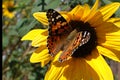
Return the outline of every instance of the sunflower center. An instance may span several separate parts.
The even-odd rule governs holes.
[[[90,39],[84,44],[78,47],[73,54],[72,57],[85,57],[90,54],[91,54],[92,50],[95,49],[95,48],[97,44],[97,39],[96,32],[94,28],[95,27],[93,27],[87,22],[85,23],[81,21],[70,21],[70,23],[69,23],[71,26],[72,27],[78,31],[79,32],[86,32],[90,33]],[[82,36],[84,36],[83,34]]]
[[[12,7],[8,7],[8,11],[11,12],[12,12],[16,9]]]

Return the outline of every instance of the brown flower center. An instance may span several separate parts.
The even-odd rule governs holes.
[[[71,26],[72,27],[75,29],[79,32],[84,32],[85,31],[90,33],[90,35],[91,33],[90,38],[87,43],[83,44],[83,45],[78,47],[74,52],[72,55],[72,57],[85,57],[90,54],[91,54],[92,50],[95,49],[96,45],[97,47],[97,39],[96,32],[94,28],[95,27],[93,27],[87,22],[85,23],[81,21],[70,21],[69,23]]]

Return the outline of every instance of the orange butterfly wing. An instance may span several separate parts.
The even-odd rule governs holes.
[[[63,42],[65,41],[65,37],[67,37],[69,33],[70,33],[72,29],[68,24],[66,20],[63,18],[65,17],[63,17],[56,11],[52,9],[50,9],[46,12],[48,13],[46,14],[48,19],[49,25],[49,35],[47,39],[47,46],[50,54],[53,56],[60,51],[62,46],[63,46]]]
[[[68,44],[63,51],[63,52],[59,58],[59,62],[62,62],[68,59],[68,57],[69,57],[81,46],[88,42],[90,38],[90,33],[86,31],[80,31],[82,32],[77,32],[73,40],[69,43]]]
[[[56,11],[52,9],[49,9],[47,12],[46,16],[47,16],[49,24],[49,27],[48,32],[49,30],[49,35],[47,39],[47,46],[50,54],[53,56],[55,55],[61,50],[63,51],[60,57],[59,56],[59,61],[62,62],[68,59],[68,57],[69,57],[77,50],[78,50],[79,47],[83,45],[89,41],[90,37],[91,34],[87,31],[76,31],[78,30],[74,28],[78,27],[74,25],[76,24],[71,24],[67,23],[67,21]],[[73,38],[73,39],[68,40],[70,39],[68,39],[72,32],[73,32],[75,31]]]

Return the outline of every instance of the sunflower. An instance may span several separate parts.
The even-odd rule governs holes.
[[[5,16],[9,18],[13,18],[15,15],[14,9],[15,7],[14,0],[5,0],[4,2],[3,0],[2,6],[2,10],[3,16]]]
[[[103,57],[104,56],[105,56],[116,61],[120,62],[120,18],[111,18],[111,17],[120,6],[120,3],[117,2],[111,3],[105,6],[98,9],[99,1],[97,0],[96,1],[92,8],[90,8],[88,4],[83,5],[78,5],[70,11],[68,12],[60,12],[61,15],[65,18],[68,23],[72,21],[76,26],[83,26],[87,28],[84,28],[91,31],[91,43],[88,42],[88,45],[86,42],[86,48],[85,46],[81,52],[78,47],[78,51],[80,53],[74,54],[73,52],[73,55],[67,60],[63,62],[59,62],[58,59],[60,56],[62,52],[63,51],[60,51],[53,57],[48,53],[49,51],[46,45],[47,44],[48,32],[49,34],[48,29],[36,29],[31,31],[25,35],[22,39],[23,40],[32,40],[32,46],[37,47],[38,47],[33,53],[30,59],[31,64],[32,63],[36,63],[41,62],[41,65],[42,67],[49,63],[51,61],[49,68],[45,76],[45,80],[113,80],[113,76],[112,72],[110,68]],[[36,18],[36,19],[45,25],[48,25],[48,20],[45,12],[37,12],[32,15]],[[83,57],[84,54],[88,54],[84,56]]]

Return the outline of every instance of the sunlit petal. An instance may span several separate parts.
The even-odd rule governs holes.
[[[96,0],[96,1],[88,15],[86,20],[83,22],[87,22],[88,21],[94,16],[99,5],[99,0]]]
[[[113,80],[113,76],[112,72],[110,68],[104,59],[100,54],[99,55],[97,50],[94,50],[91,55],[86,58],[86,62],[93,68],[91,69],[94,69],[98,75],[100,79],[94,79],[97,80]],[[106,75],[106,73],[107,73],[107,74]]]
[[[69,12],[68,13],[69,18],[72,20],[80,20],[81,16],[82,18],[83,12],[84,11],[82,6],[81,5],[77,5],[74,9]]]
[[[107,49],[106,47],[98,46],[97,45],[98,52],[103,55],[109,57],[109,58],[114,60],[120,62],[120,55],[119,51],[113,50],[108,49],[110,48]]]
[[[114,11],[117,11],[120,6],[120,3],[116,2],[117,3],[112,3],[105,6],[100,9],[101,14],[102,13],[104,21],[105,20],[106,20],[110,17],[116,12]]]
[[[46,16],[46,13],[44,12],[37,12],[32,15],[36,18],[34,19],[36,19],[40,22],[45,25],[48,25],[48,20]]]
[[[83,7],[84,11],[82,17],[81,15],[81,20],[84,21],[85,21],[85,20],[90,12],[90,8],[88,4],[85,4]]]
[[[24,36],[23,36],[21,40],[34,40],[34,39],[36,36],[40,37],[42,36],[46,36],[47,30],[48,29],[36,29],[32,30],[29,32]],[[39,33],[39,36],[38,35]]]
[[[43,66],[47,64],[51,59],[51,57],[48,53],[48,49],[45,48],[45,46],[42,46],[36,50],[32,55],[30,58],[30,62],[33,63],[43,62],[40,64]],[[42,48],[42,49],[41,50],[41,48]]]

